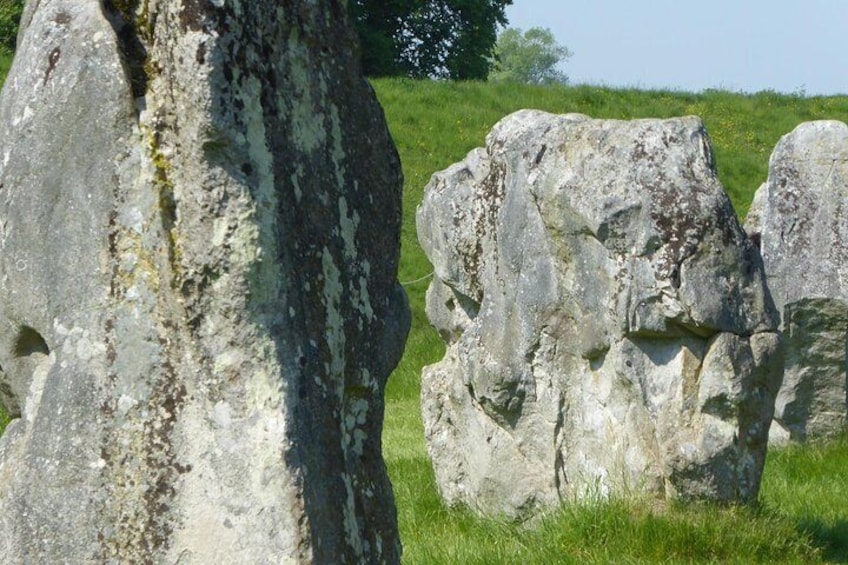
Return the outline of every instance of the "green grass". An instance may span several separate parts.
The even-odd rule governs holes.
[[[0,46],[0,84],[1,86],[9,70],[13,59],[13,54],[9,53]]]
[[[387,447],[390,474],[394,477],[406,563],[477,563],[481,564],[534,563],[679,563],[702,562],[741,563],[816,563],[848,561],[848,512],[844,503],[848,485],[845,470],[848,459],[848,441],[842,440],[830,444],[775,450],[770,455],[759,507],[722,507],[708,504],[662,506],[639,500],[586,503],[561,509],[528,526],[499,520],[477,518],[465,509],[446,509],[436,496],[434,482],[422,449],[419,462],[411,459],[416,448],[407,444],[397,456]],[[387,436],[396,433],[387,429]]]
[[[428,280],[406,285],[413,314],[413,324],[405,354],[388,385],[384,444],[387,463],[394,485],[406,563],[677,563],[704,562],[740,563],[761,562],[806,563],[848,561],[848,439],[771,451],[768,459],[758,508],[721,507],[706,505],[660,507],[638,500],[587,503],[564,508],[527,525],[477,517],[465,509],[445,509],[438,496],[424,441],[419,402],[420,369],[443,356],[443,344],[424,316],[424,296]],[[721,179],[740,217],[745,215],[754,190],[766,179],[768,156],[779,138],[804,120],[825,119],[848,121],[848,96],[806,98],[765,92],[748,96],[713,90],[700,94],[586,87],[528,87],[499,84],[375,80],[374,84],[402,159],[406,179],[400,281],[411,281],[428,275],[432,269],[417,242],[413,217],[429,175],[463,158],[469,149],[482,145],[487,131],[506,114],[525,107],[555,112],[580,112],[596,117],[614,118],[665,117],[694,114],[703,118],[713,141]],[[8,69],[10,58],[0,56],[0,80]],[[0,411],[0,432],[6,418]]]
[[[821,548],[823,557],[830,561],[848,563],[848,509],[846,505],[848,488],[848,434],[837,440],[776,450],[769,454],[767,471],[764,476],[761,498],[764,507],[775,509],[793,520],[799,532],[809,537],[817,547]]]
[[[7,74],[11,66],[12,60],[12,55],[9,54],[0,49],[0,85]]]

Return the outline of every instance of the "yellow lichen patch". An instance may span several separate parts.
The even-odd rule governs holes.
[[[179,268],[181,256],[176,225],[176,217],[177,213],[174,192],[175,185],[171,179],[172,163],[161,149],[159,144],[157,135],[148,129],[147,133],[149,157],[153,167],[153,184],[157,193],[159,212],[162,223],[162,227],[168,240],[169,260],[174,273],[179,272]]]

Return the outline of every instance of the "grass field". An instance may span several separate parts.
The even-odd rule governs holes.
[[[2,82],[8,72],[11,65],[12,59],[11,55],[4,52],[0,49],[0,82]]]
[[[437,361],[443,355],[443,345],[424,317],[424,295],[428,280],[406,284],[413,313],[413,326],[403,359],[388,384],[384,452],[394,484],[406,563],[666,563],[711,562],[734,563],[766,562],[807,563],[848,561],[848,439],[773,451],[769,454],[760,502],[756,508],[730,508],[707,505],[658,507],[639,500],[600,502],[559,510],[529,526],[497,520],[479,519],[464,509],[447,509],[440,503],[426,452],[418,400],[421,366]],[[521,108],[536,108],[553,112],[581,112],[592,116],[612,118],[665,117],[693,114],[703,117],[714,143],[720,177],[740,217],[745,215],[753,192],[766,177],[768,157],[778,138],[803,121],[818,119],[848,120],[848,97],[807,98],[766,93],[743,95],[713,90],[700,94],[577,87],[543,88],[496,84],[381,80],[373,82],[402,159],[406,179],[400,281],[410,282],[427,276],[432,271],[417,242],[413,217],[430,174],[463,158],[467,151],[482,144],[487,131],[504,115]],[[0,57],[0,78],[8,67],[8,60]]]

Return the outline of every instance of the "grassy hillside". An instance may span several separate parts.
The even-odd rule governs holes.
[[[444,347],[424,317],[424,296],[429,280],[405,284],[413,311],[413,327],[403,360],[389,382],[384,449],[395,488],[406,563],[448,563],[689,562],[693,561],[748,562],[816,562],[848,559],[848,510],[843,502],[848,488],[848,441],[770,453],[759,509],[723,509],[710,506],[658,509],[635,500],[567,509],[548,517],[533,527],[478,519],[466,511],[446,509],[440,504],[424,442],[418,401],[420,368],[441,358]],[[755,189],[766,179],[769,155],[780,137],[805,120],[826,119],[848,120],[848,97],[805,98],[766,92],[748,96],[713,90],[700,94],[659,91],[617,90],[587,87],[544,88],[496,84],[381,80],[373,82],[401,156],[406,180],[400,281],[416,281],[432,271],[415,238],[414,214],[430,174],[462,159],[469,149],[482,145],[487,131],[506,114],[525,107],[559,113],[576,112],[607,118],[667,117],[694,114],[703,118],[714,145],[719,176],[741,218],[746,213]]]
[[[426,277],[432,270],[417,242],[413,217],[430,174],[463,158],[467,151],[481,144],[492,125],[506,114],[521,108],[536,108],[554,112],[579,112],[607,118],[665,117],[692,114],[702,116],[715,145],[720,177],[741,217],[746,213],[754,189],[766,178],[768,156],[779,137],[803,121],[828,118],[848,121],[848,97],[805,98],[764,93],[746,96],[717,91],[698,94],[591,88],[541,88],[500,85],[383,80],[374,82],[400,153],[406,177],[401,280],[405,282],[413,311],[413,326],[404,357],[389,383],[384,444],[388,467],[394,482],[407,563],[555,563],[758,562],[819,562],[848,560],[848,509],[844,503],[848,485],[848,439],[770,452],[759,508],[721,508],[708,505],[662,508],[637,501],[621,501],[570,508],[549,515],[531,527],[495,520],[482,520],[461,509],[446,509],[439,501],[426,452],[418,401],[421,366],[437,361],[444,352],[440,341],[423,316]],[[9,62],[0,57],[0,80]],[[0,412],[0,431],[5,422]]]

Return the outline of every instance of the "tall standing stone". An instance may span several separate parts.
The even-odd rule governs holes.
[[[836,121],[816,121],[802,124],[779,141],[771,156],[768,179],[757,192],[745,226],[747,231],[759,239],[769,286],[782,316],[787,345],[787,356],[783,382],[776,404],[775,422],[792,438],[798,440],[840,433],[848,423],[848,257],[848,124]]]
[[[436,271],[427,296],[427,314],[448,345],[444,360],[423,370],[422,397],[425,431],[439,489],[449,503],[465,503],[483,512],[521,515],[577,497],[649,493],[668,499],[756,500],[779,377],[781,346],[776,312],[767,293],[760,255],[740,226],[715,173],[709,140],[698,118],[622,122],[523,110],[500,121],[489,135],[485,149],[474,149],[465,160],[432,177],[418,214],[419,238]]]
[[[124,1],[41,0],[27,4],[19,50],[0,99],[0,386],[6,408],[18,415],[0,439],[0,554],[7,563],[99,562],[156,563],[398,562],[400,551],[392,492],[381,453],[384,384],[401,353],[409,321],[404,294],[395,281],[399,250],[401,178],[399,162],[375,97],[359,73],[344,1]]]

